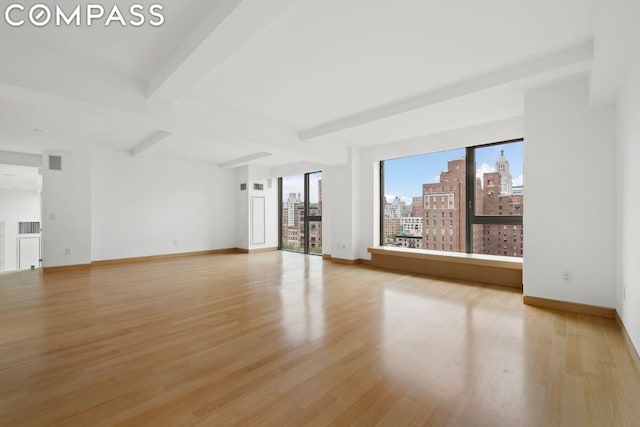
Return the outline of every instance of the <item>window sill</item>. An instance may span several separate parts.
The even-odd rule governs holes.
[[[522,289],[522,259],[499,256],[446,252],[393,247],[376,247],[367,249],[372,256],[372,266],[405,272],[423,274],[439,277],[513,287]]]

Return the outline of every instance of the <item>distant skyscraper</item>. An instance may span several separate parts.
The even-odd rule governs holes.
[[[287,214],[287,226],[292,227],[297,224],[296,209],[296,205],[300,203],[300,193],[289,193],[289,196],[285,205]]]
[[[501,189],[500,195],[507,196],[512,194],[512,177],[510,173],[508,160],[504,157],[504,150],[501,150],[501,155],[497,162],[495,166],[497,171],[500,175]]]

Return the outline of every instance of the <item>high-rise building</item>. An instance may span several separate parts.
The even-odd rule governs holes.
[[[395,236],[402,231],[401,219],[406,210],[406,204],[400,198],[396,196],[391,203],[387,202],[385,197],[384,200],[384,228],[385,234],[384,238],[385,244],[393,244]]]
[[[507,196],[512,194],[512,177],[510,173],[509,167],[509,163],[504,155],[504,150],[501,150],[501,155],[496,164],[496,170],[500,176],[501,188],[500,195]]]
[[[322,247],[322,221],[311,221],[308,226],[309,234],[309,248],[310,252],[320,252]],[[322,216],[322,180],[318,180],[318,203],[309,203],[309,216]]]
[[[411,216],[414,217],[422,218],[424,209],[423,204],[423,198],[422,196],[418,196],[416,197],[412,197],[411,212]]]
[[[465,201],[466,197],[465,166],[465,158],[448,161],[448,170],[440,173],[440,183],[423,184],[422,193],[423,205],[423,248],[435,250],[461,252],[465,251],[466,221]]]
[[[390,204],[385,201],[384,211],[385,217],[397,219],[401,218],[405,212],[406,206],[405,202],[401,200],[397,195]]]
[[[296,207],[302,203],[301,200],[300,193],[289,193],[288,199],[285,204],[287,222],[287,226],[292,227],[296,226],[297,224]]]
[[[421,209],[422,227],[422,248],[443,251],[466,252],[466,182],[465,159],[448,161],[448,169],[440,174],[440,183],[423,184]],[[496,172],[489,172],[476,179],[475,192],[475,203],[476,215],[506,216],[523,215],[523,186],[514,187],[508,163],[503,150],[495,165]],[[523,256],[523,234],[521,225],[477,225],[472,226],[473,253],[513,256]],[[413,212],[419,212],[415,207]],[[410,233],[402,227],[405,232]]]
[[[483,183],[480,193],[476,192],[476,200],[481,202],[482,209],[478,210],[477,214],[496,216],[523,216],[523,187],[517,187],[517,195],[513,190],[508,162],[502,154],[496,165],[497,172],[485,173],[482,179]],[[521,257],[523,253],[523,230],[522,225],[485,225],[474,225],[474,231],[473,248],[475,253]],[[509,180],[508,186],[503,183],[505,179]]]
[[[306,222],[309,222],[308,226],[309,242],[309,251],[315,253],[321,253],[322,247],[322,221],[308,221],[307,215],[311,217],[322,215],[322,180],[318,180],[318,201],[308,203],[308,214],[305,214],[305,202],[303,201],[300,193],[289,193],[287,200],[282,203],[282,240],[284,244],[297,251],[301,251],[305,250]]]

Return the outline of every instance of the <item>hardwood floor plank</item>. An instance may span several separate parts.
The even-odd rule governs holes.
[[[338,425],[537,426],[541,425],[634,426],[640,418],[640,378],[620,327],[611,319],[547,310],[523,305],[521,292],[507,288],[484,286],[376,270],[362,266],[336,264],[318,257],[278,252],[251,254],[215,254],[130,264],[98,266],[82,271],[37,272],[31,271],[0,275],[0,425],[108,426],[244,425]]]

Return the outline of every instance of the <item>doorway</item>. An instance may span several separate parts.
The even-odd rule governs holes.
[[[318,255],[322,255],[322,171],[308,173],[283,177],[279,178],[279,198],[280,202],[279,215],[280,236],[279,249],[288,251]]]
[[[0,271],[10,271],[37,268],[41,266],[41,200],[42,178],[37,167],[0,164],[0,216]]]

